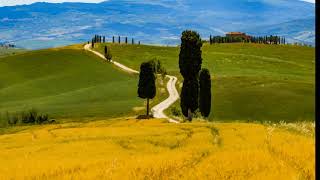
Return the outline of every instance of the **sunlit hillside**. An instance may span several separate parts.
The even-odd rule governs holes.
[[[309,123],[272,125],[237,123],[209,123],[201,122],[178,124],[170,124],[165,120],[156,120],[115,119],[111,120],[104,120],[86,123],[72,123],[38,126],[7,128],[0,137],[0,179],[245,179],[314,179],[315,162],[314,135],[313,125]]]
[[[315,48],[298,46],[284,45],[272,45],[244,43],[227,43],[211,45],[205,43],[202,48],[203,67],[210,69],[212,80],[212,107],[209,119],[214,120],[218,119],[226,121],[235,120],[258,121],[299,121],[306,120],[313,121],[315,112]],[[130,67],[135,69],[139,68],[140,63],[151,58],[156,58],[160,60],[169,73],[175,75],[179,78],[178,89],[182,87],[182,78],[180,74],[178,62],[180,47],[159,47],[159,46],[112,44],[108,44],[97,44],[95,49],[103,53],[105,45],[109,47],[113,55],[113,59]],[[178,100],[175,106],[180,109]],[[172,113],[169,109],[168,113]]]
[[[0,58],[0,126],[4,117],[7,112],[11,113],[34,108],[43,113],[48,113],[51,118],[66,118],[75,117],[79,118],[96,117],[112,117],[136,115],[144,112],[145,105],[143,100],[137,97],[137,92],[138,76],[126,73],[101,59],[93,54],[84,50],[82,45],[69,46],[69,47],[32,51],[15,55]],[[157,85],[158,89],[156,98],[152,101],[152,105],[156,104],[167,97],[167,93],[165,89],[165,80],[158,78]]]

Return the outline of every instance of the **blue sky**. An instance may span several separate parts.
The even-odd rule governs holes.
[[[49,2],[53,3],[70,2],[81,2],[96,3],[101,2],[106,0],[0,0],[0,6],[11,6],[25,4],[31,4],[37,2]],[[304,1],[315,3],[315,0],[301,0]]]

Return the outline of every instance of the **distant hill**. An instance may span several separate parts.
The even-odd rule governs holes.
[[[58,4],[46,3],[36,3],[31,5],[27,5],[8,7],[0,7],[0,41],[13,42],[17,45],[22,47],[36,49],[63,45],[86,41],[94,34],[101,34],[105,35],[110,39],[114,35],[118,35],[132,37],[145,43],[162,44],[178,44],[181,31],[185,29],[194,29],[200,32],[203,38],[207,38],[210,34],[217,35],[221,35],[228,31],[242,31],[263,34],[274,33],[288,36],[292,41],[307,42],[313,44],[315,38],[314,33],[315,29],[315,25],[311,23],[315,18],[314,4],[309,3],[296,0],[255,0],[251,1],[245,0],[230,0],[226,1],[216,0],[181,0],[177,1],[165,0],[150,0],[144,1],[122,0],[110,0],[99,4],[77,3],[62,3]],[[308,21],[301,20],[302,17]]]
[[[291,21],[278,24],[263,26],[257,27],[247,30],[248,33],[254,35],[278,35],[287,37],[287,41],[291,43],[295,42],[299,42],[308,44],[313,45],[315,44],[315,29],[314,31],[315,23],[315,19],[313,18],[308,18],[304,19],[300,19],[294,20]]]

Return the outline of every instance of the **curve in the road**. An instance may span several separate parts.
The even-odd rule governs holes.
[[[165,110],[170,107],[173,103],[179,99],[179,95],[175,85],[176,85],[177,79],[175,76],[166,75],[169,79],[168,83],[167,84],[167,88],[169,95],[169,97],[157,105],[152,108],[151,111],[152,112],[154,117],[157,118],[163,118],[168,119],[169,122],[174,123],[179,123],[179,122],[175,120],[170,118],[166,115],[165,116],[164,110]],[[137,71],[126,66],[118,62],[111,60],[110,62],[121,69],[129,73],[138,74],[139,74],[139,71]],[[93,53],[101,58],[106,60],[105,56],[102,54],[92,49],[91,48],[91,44],[86,44],[84,47],[84,49],[89,51]]]

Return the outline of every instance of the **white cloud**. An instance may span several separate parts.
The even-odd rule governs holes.
[[[37,2],[46,2],[53,3],[70,2],[82,2],[93,3],[97,3],[102,2],[107,0],[0,0],[0,6],[11,6],[27,4],[31,4]]]

